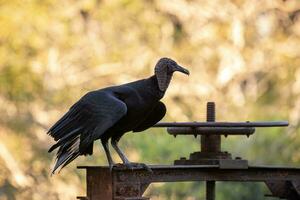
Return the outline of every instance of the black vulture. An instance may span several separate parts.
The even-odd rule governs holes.
[[[189,75],[189,71],[183,67],[179,66],[176,62],[169,58],[161,58],[157,63],[155,67],[155,74],[149,78],[136,81],[121,85],[109,87],[89,92],[78,101],[49,129],[48,134],[54,138],[57,143],[52,146],[48,151],[51,152],[58,147],[56,162],[52,174],[59,168],[61,169],[80,155],[91,155],[93,152],[93,145],[94,141],[100,139],[105,151],[110,168],[111,170],[114,165],[108,146],[108,140],[111,139],[111,144],[120,157],[124,165],[130,168],[134,166],[126,157],[122,151],[118,148],[118,142],[125,133],[130,131],[137,132],[143,131],[154,125],[163,118],[166,112],[166,107],[160,100],[164,95],[168,87],[173,74],[176,71]]]

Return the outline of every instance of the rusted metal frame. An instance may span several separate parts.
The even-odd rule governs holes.
[[[161,122],[154,125],[153,127],[282,127],[287,126],[290,124],[286,121],[279,121],[267,122],[262,121],[258,122]]]
[[[126,181],[122,182],[118,181],[116,174],[117,170],[110,171],[108,167],[77,167],[81,169],[86,169],[87,197],[77,197],[77,199],[88,200],[147,200],[150,198],[142,197],[142,195],[150,183],[140,183],[135,181],[131,182]],[[121,174],[125,174],[123,170]],[[117,176],[122,178],[122,175]]]
[[[271,191],[272,195],[266,195],[275,197],[284,198],[290,200],[299,200],[300,198],[300,180],[296,181],[265,181],[265,183],[269,189]]]
[[[87,169],[87,199],[92,200],[107,200],[111,199],[116,200],[124,200],[128,199],[143,200],[148,199],[142,196],[149,184],[156,182],[173,182],[196,181],[223,181],[252,182],[260,182],[273,183],[288,182],[294,187],[288,187],[287,190],[289,194],[293,194],[295,197],[295,191],[299,193],[300,168],[291,168],[277,167],[273,168],[269,167],[250,167],[247,169],[221,169],[217,166],[187,166],[150,166],[153,172],[154,173],[149,173],[148,171],[140,169],[131,170],[114,168],[112,172],[110,172],[108,167],[78,167],[81,168]],[[274,192],[274,196],[279,195]]]
[[[216,189],[216,182],[214,181],[206,181],[206,200],[215,200],[216,194],[215,195]]]
[[[169,127],[168,129],[167,127],[167,132],[171,135],[226,135],[224,136],[231,135],[247,135],[247,136],[251,135],[255,132],[255,128],[251,127]]]
[[[113,199],[113,181],[112,177],[114,172],[111,173],[108,167],[103,167],[91,168],[87,167],[86,170],[86,181],[87,199],[90,200],[106,200]]]
[[[147,188],[150,184],[151,183],[147,181],[145,182],[141,182],[137,180],[132,181],[128,181],[126,174],[121,171],[115,171],[114,169],[113,182],[113,200],[125,200],[129,199],[140,200],[150,199],[149,198],[143,197],[143,194]]]
[[[111,173],[107,167],[78,167],[87,169],[87,197],[79,197],[80,199],[97,200],[145,200],[150,198],[142,197],[145,190],[151,183],[160,182],[207,181],[207,200],[215,200],[215,181],[260,182],[265,182],[270,189],[273,196],[285,198],[292,200],[300,199],[300,169],[295,168],[273,167],[249,167],[247,161],[240,158],[232,159],[231,154],[221,151],[221,135],[245,135],[249,136],[255,132],[255,127],[273,127],[288,126],[288,122],[284,121],[262,122],[215,122],[215,102],[207,102],[207,122],[200,122],[158,123],[153,127],[168,127],[168,132],[175,136],[179,134],[188,135],[201,135],[201,151],[192,153],[189,160],[183,159],[175,161],[176,166],[150,166],[153,172],[152,174],[142,169],[137,169],[131,170],[119,168],[114,168]]]
[[[150,165],[151,170],[152,169],[153,173],[140,169],[131,170],[123,169],[113,169],[114,175],[118,176],[117,181],[123,182],[130,181],[143,183],[158,182],[166,182],[189,181],[207,181],[211,180],[220,181],[288,181],[300,181],[300,168],[274,167],[270,167],[264,166],[260,167],[256,166],[251,166],[247,169],[220,169],[217,165],[213,166],[193,165],[192,166],[180,165],[175,166],[171,165]],[[97,178],[98,171],[101,171],[101,168],[109,168],[105,167],[78,167],[81,168],[86,168],[90,172],[94,171],[95,173],[93,179]]]
[[[187,166],[183,167],[172,167],[168,168],[156,167],[151,167],[153,174],[143,170],[126,171],[116,171],[116,177],[122,176],[122,179],[119,178],[118,181],[125,180],[129,182],[149,183],[158,182],[170,182],[193,181],[235,181],[248,182],[281,181],[296,181],[300,180],[300,169],[286,168],[280,168],[250,167],[247,169],[220,169],[217,167],[193,167]]]
[[[202,169],[192,168],[198,171],[181,172],[182,168],[175,171],[171,172],[172,170],[164,172],[160,171],[165,169],[156,170],[152,169],[155,173],[149,176],[148,177],[148,172],[145,173],[141,171],[140,172],[132,173],[126,175],[127,172],[120,172],[122,175],[122,179],[125,180],[132,183],[136,182],[137,184],[146,182],[146,186],[151,182],[169,182],[192,181],[206,181],[207,183],[207,199],[215,199],[215,181],[220,181],[255,182],[281,182],[283,181],[289,183],[284,187],[285,191],[284,195],[280,195],[275,193],[271,190],[273,196],[278,197],[286,198],[289,200],[294,200],[299,199],[300,193],[296,191],[295,187],[291,187],[292,183],[293,185],[297,184],[300,178],[300,169],[281,168],[273,169],[271,168],[256,167],[245,170],[238,170],[234,169],[226,170],[222,170],[215,168],[210,168]],[[116,174],[118,181],[122,180],[118,179],[118,171]],[[142,196],[142,193],[138,194]],[[129,177],[133,177],[132,179]]]

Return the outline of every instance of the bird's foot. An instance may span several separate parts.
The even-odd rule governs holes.
[[[118,167],[132,170],[137,169],[144,169],[151,173],[153,173],[152,169],[150,167],[143,163],[136,163],[130,162],[126,162],[126,163],[114,165],[117,166],[118,166]]]
[[[144,169],[148,171],[149,172],[153,173],[152,169],[150,167],[143,163],[134,163],[130,162],[128,163],[124,163],[124,165],[128,168],[132,170],[135,169]]]

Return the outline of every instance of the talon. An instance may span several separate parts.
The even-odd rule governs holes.
[[[141,166],[148,171],[148,172],[153,173],[152,169],[150,167],[143,163],[141,163]]]
[[[138,169],[141,168],[146,170],[151,173],[153,173],[152,169],[150,167],[143,163],[132,163],[128,162],[130,163],[123,163],[123,164],[127,169],[134,170],[134,168]]]
[[[123,165],[128,169],[133,170],[134,168],[134,167],[133,163],[124,163]]]

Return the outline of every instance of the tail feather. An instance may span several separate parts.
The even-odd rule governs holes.
[[[60,170],[80,155],[92,154],[93,150],[93,142],[97,135],[93,133],[98,125],[99,116],[102,117],[102,115],[97,116],[93,110],[93,109],[89,103],[87,107],[85,102],[79,101],[72,106],[68,112],[49,129],[48,134],[54,138],[57,143],[50,148],[48,152],[52,152],[54,150],[58,148],[56,155],[56,159],[52,172],[53,175],[57,170]],[[104,129],[102,128],[96,133],[100,134],[103,133]]]
[[[57,153],[57,157],[55,165],[52,171],[52,174],[54,174],[57,169],[61,170],[64,167],[80,155],[79,147],[80,141],[80,137],[78,136],[73,139],[74,140],[69,141],[60,147]]]
[[[56,144],[55,144],[47,151],[50,152],[51,152],[55,149],[68,141],[73,139],[74,137],[78,136],[78,133],[82,128],[83,127],[79,127],[72,131],[67,134],[60,139],[59,140]]]

